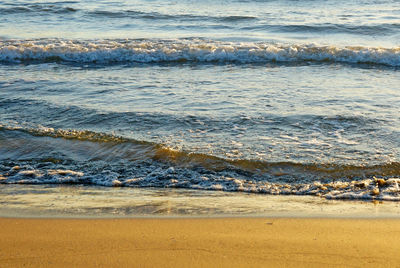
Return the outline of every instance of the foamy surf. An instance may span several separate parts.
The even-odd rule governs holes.
[[[40,39],[38,40],[6,40],[0,41],[0,61],[4,63],[23,62],[54,62],[77,63],[95,63],[99,64],[116,63],[152,63],[175,62],[205,63],[209,62],[246,64],[276,62],[325,62],[359,64],[376,64],[396,67],[400,66],[400,47],[389,48],[354,46],[334,46],[311,44],[278,44],[262,42],[254,42],[240,43],[195,39],[185,39],[165,40],[143,39],[137,40],[131,39],[123,40],[119,39],[111,40],[91,40],[87,41],[55,39]]]
[[[378,165],[362,166],[340,165],[323,163],[265,162],[250,159],[232,160],[193,152],[177,151],[159,144],[139,141],[90,131],[55,130],[50,128],[38,129],[29,129],[2,127],[0,131],[1,137],[6,137],[7,143],[0,143],[0,184],[68,184],[93,185],[111,187],[133,187],[178,188],[281,195],[310,195],[319,196],[329,199],[351,199],[400,201],[400,182],[399,163],[394,162]],[[29,143],[29,148],[22,143]]]
[[[202,190],[210,190],[278,195],[311,195],[323,197],[329,199],[350,199],[400,201],[400,178],[374,178],[359,180],[342,179],[323,183],[319,181],[294,183],[280,183],[271,178],[272,182],[262,180],[258,177],[245,177],[238,173],[226,171],[222,172],[199,172],[195,169],[169,167],[155,163],[139,165],[135,165],[137,169],[145,169],[146,176],[125,176],[132,172],[132,167],[126,166],[126,173],[118,173],[111,170],[103,170],[97,174],[92,171],[83,170],[77,171],[66,169],[39,168],[39,164],[34,165],[22,162],[20,166],[7,167],[1,164],[0,184],[68,184],[93,185],[111,187],[131,187],[140,188],[144,187],[165,188],[178,188]],[[46,166],[55,165],[47,162]],[[115,163],[121,167],[120,163]]]

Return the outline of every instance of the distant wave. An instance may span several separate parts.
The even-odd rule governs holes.
[[[116,10],[112,11],[106,10],[87,10],[70,7],[62,5],[50,4],[29,4],[27,5],[15,5],[0,8],[0,14],[22,14],[31,13],[32,15],[37,14],[57,14],[81,12],[85,16],[104,18],[126,18],[150,20],[172,20],[179,19],[188,21],[195,20],[207,20],[225,22],[235,22],[242,21],[257,20],[257,18],[253,16],[237,16],[233,15],[221,16],[215,16],[197,15],[188,13],[176,14],[171,14],[155,12],[148,12],[133,10]]]
[[[38,40],[0,40],[0,61],[4,63],[21,62],[49,62],[94,63],[100,64],[115,63],[151,63],[174,62],[204,63],[208,62],[223,63],[245,63],[292,62],[307,62],[305,61],[375,64],[387,65],[396,67],[400,66],[400,47],[390,48],[354,46],[339,47],[335,46],[325,46],[313,44],[275,44],[262,42],[250,43],[240,43],[222,42],[193,39],[163,40],[124,40],[120,39],[112,40],[95,40],[89,41],[54,39],[42,39]]]
[[[203,190],[216,190],[271,194],[317,195],[330,199],[370,199],[400,201],[400,163],[395,162],[377,165],[363,166],[330,164],[282,162],[266,162],[254,160],[230,160],[209,155],[175,150],[155,143],[144,142],[106,134],[88,131],[66,130],[46,128],[31,129],[0,127],[0,184],[79,184],[108,186],[185,188]]]
[[[206,13],[201,14],[194,12],[187,11],[181,12],[159,12],[152,10],[147,11],[133,8],[119,9],[94,9],[73,5],[76,2],[59,2],[55,3],[50,3],[14,4],[4,5],[0,7],[0,15],[9,15],[13,16],[17,14],[35,16],[56,16],[57,18],[61,15],[69,20],[74,20],[78,17],[99,20],[116,20],[120,19],[139,20],[143,23],[147,23],[153,21],[158,21],[163,23],[169,21],[176,25],[177,22],[182,28],[193,28],[200,29],[204,27],[208,27],[216,29],[221,28],[233,29],[243,31],[275,32],[284,33],[308,33],[323,34],[340,33],[360,35],[386,36],[388,35],[397,34],[400,28],[400,23],[396,22],[392,23],[377,23],[372,21],[367,23],[361,23],[358,21],[336,21],[336,23],[301,23],[281,21],[275,18],[271,19],[266,15],[259,14],[243,15],[228,15]]]
[[[250,31],[253,30],[267,30],[272,32],[295,33],[315,33],[319,34],[324,33],[324,34],[333,33],[343,33],[361,35],[381,35],[383,36],[388,34],[397,33],[400,28],[400,24],[395,23],[391,24],[362,25],[344,24],[338,24],[326,23],[324,24],[285,24],[281,25],[277,24],[267,24],[247,25],[240,28],[242,30]]]
[[[170,14],[155,12],[148,12],[132,10],[109,11],[101,10],[95,10],[93,11],[86,11],[86,14],[90,16],[112,18],[126,18],[156,20],[174,20],[178,19],[187,21],[196,20],[207,20],[225,22],[237,22],[242,21],[257,20],[257,18],[253,16],[229,16],[231,15],[223,16],[215,16],[197,15],[188,13],[176,14]]]
[[[21,14],[32,13],[32,14],[39,13],[51,13],[56,14],[73,13],[79,10],[71,7],[67,7],[54,4],[28,4],[30,5],[18,6],[20,5],[15,5],[5,8],[6,7],[0,8],[0,14],[16,14],[23,13]]]

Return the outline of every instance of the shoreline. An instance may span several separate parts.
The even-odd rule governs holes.
[[[67,216],[63,215],[49,216],[8,216],[0,215],[0,219],[30,220],[74,220],[78,221],[81,220],[85,221],[98,220],[226,220],[233,219],[231,220],[250,219],[283,219],[306,220],[398,220],[400,224],[400,217],[396,216],[370,216],[366,215],[364,216],[356,215],[358,216],[323,215],[309,215],[301,216],[297,215],[287,215],[283,216],[277,215],[268,216],[262,215],[223,215],[219,216],[213,215],[156,215],[141,215],[119,216]]]
[[[400,218],[400,202],[381,201],[376,202],[355,200],[328,200],[320,197],[293,195],[269,195],[234,192],[212,191],[200,191],[187,189],[143,188],[134,188],[118,187],[114,188],[70,186],[8,185],[0,191],[0,217],[15,218],[134,218],[181,218],[240,217],[302,218]]]
[[[400,261],[400,242],[400,219],[287,218],[255,217],[223,218],[141,218],[119,219],[64,219],[0,218],[0,263],[2,267],[26,266],[30,267],[69,266],[79,267],[90,266],[176,267],[234,267],[299,266],[303,267],[338,266],[368,266],[379,267],[396,266]]]

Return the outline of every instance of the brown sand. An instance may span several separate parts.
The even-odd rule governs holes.
[[[250,218],[192,219],[24,219],[0,218],[0,267],[29,267],[33,266],[72,267],[102,266],[107,267],[236,267],[280,267],[285,266],[294,267],[327,266],[366,267],[400,267],[400,220],[382,219],[330,219]]]

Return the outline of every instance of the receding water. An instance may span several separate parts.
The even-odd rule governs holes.
[[[116,218],[139,217],[236,217],[320,217],[363,218],[396,218],[400,217],[399,202],[373,202],[328,200],[310,196],[260,195],[215,191],[199,191],[187,189],[131,188],[109,188],[94,186],[90,187],[80,186],[65,186],[11,185],[0,192],[0,216],[11,217],[32,217],[39,218],[43,217]],[[14,197],[12,202],[10,196]]]

